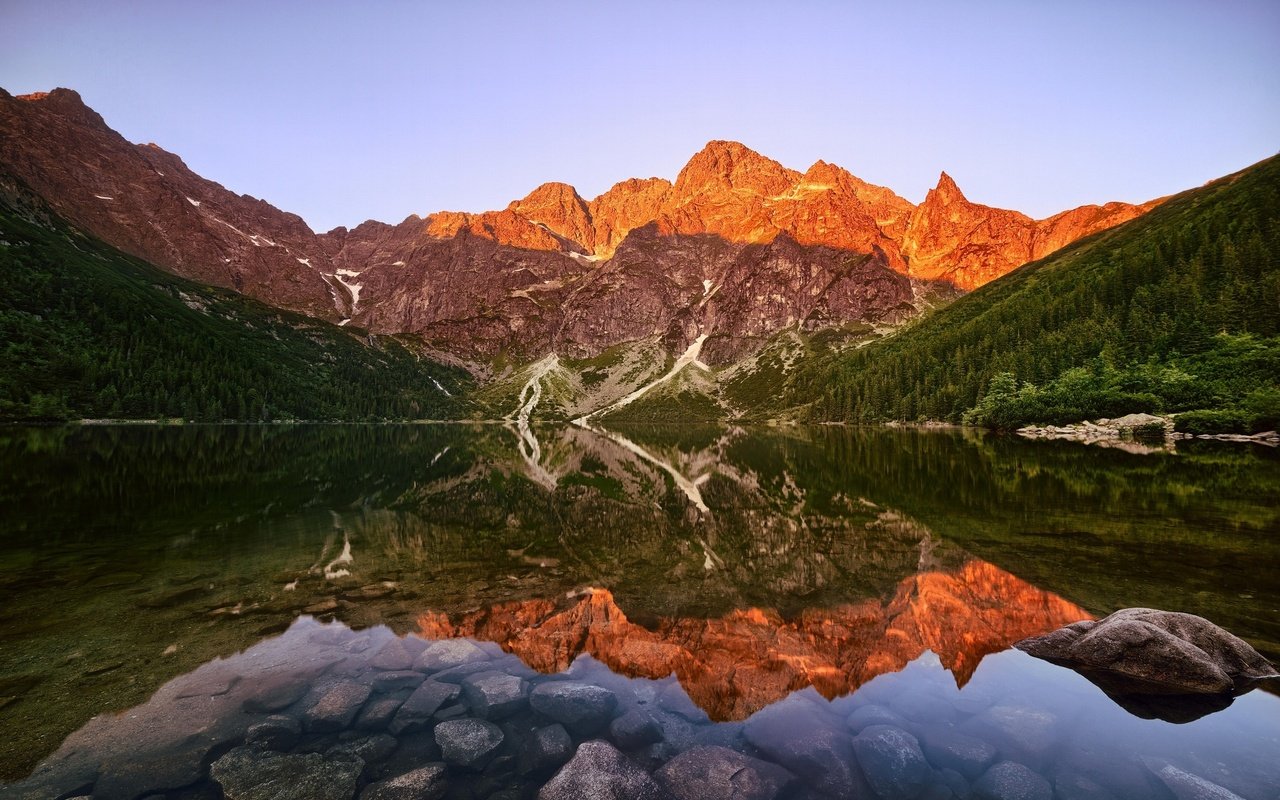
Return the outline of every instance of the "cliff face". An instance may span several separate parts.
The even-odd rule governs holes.
[[[1137,217],[1156,205],[1156,201],[1136,206],[1122,203],[1079,207],[1038,222],[1018,212],[992,208],[970,202],[944,171],[936,188],[929,191],[924,202],[913,211],[902,240],[902,250],[909,263],[912,277],[948,283],[962,290],[972,290],[1011,271],[1024,264],[1044,257],[1078,239]]]
[[[898,321],[914,312],[913,278],[971,289],[1088,234],[1130,219],[1151,207],[1116,203],[1075,209],[1038,222],[1020,214],[970,203],[946,174],[919,206],[821,160],[801,174],[732,141],[713,141],[691,159],[672,183],[658,178],[625,180],[588,203],[567,183],[546,183],[502,210],[479,213],[442,212],[392,225],[372,221],[317,236],[301,219],[251,197],[239,196],[189,171],[179,158],[155,146],[128,144],[69,89],[17,98],[0,91],[0,171],[25,183],[68,220],[108,243],[181,275],[239,291],[281,307],[386,333],[418,333],[448,352],[483,358],[506,352],[533,358],[552,350],[580,357],[635,338],[658,335],[675,351],[706,334],[706,359],[713,363],[745,354],[762,338],[787,327],[816,328],[844,323]]]
[[[1055,595],[1042,591],[985,561],[970,560],[955,571],[922,573],[903,580],[891,597],[832,608],[806,610],[795,619],[784,619],[768,609],[747,608],[716,619],[662,618],[643,626],[630,621],[608,591],[597,589],[563,603],[542,599],[505,603],[459,615],[424,613],[418,619],[418,631],[427,638],[465,637],[496,642],[535,669],[549,673],[565,670],[579,654],[587,653],[620,674],[657,679],[674,673],[691,698],[714,720],[740,720],[800,689],[811,685],[829,699],[848,694],[878,675],[900,670],[926,650],[933,651],[962,687],[986,655],[1006,649],[1018,640],[1092,617],[1085,610]]]
[[[132,145],[108,126],[74,91],[59,89],[49,93],[14,97],[0,89],[0,170],[21,181],[72,224],[124,251],[184,277],[237,291],[272,304],[325,319],[337,320],[347,300],[324,276],[329,267],[324,250],[304,220],[252,197],[237,195],[189,170],[179,157],[153,145]]]

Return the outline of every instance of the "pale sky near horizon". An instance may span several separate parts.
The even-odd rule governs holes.
[[[14,94],[72,87],[128,140],[161,144],[205,177],[302,215],[315,230],[443,210],[499,209],[547,180],[571,182],[587,200],[627,177],[674,176],[709,139],[734,139],[799,171],[822,158],[918,203],[945,169],[971,200],[1042,216],[1089,202],[1146,200],[1200,184],[1280,152],[1280,4],[1277,0],[1001,2],[499,2],[117,2],[0,0],[0,86]]]

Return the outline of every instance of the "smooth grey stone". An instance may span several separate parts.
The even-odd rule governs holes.
[[[371,692],[370,687],[358,683],[344,682],[332,686],[309,708],[303,714],[303,725],[310,732],[328,732],[341,730],[350,726]]]
[[[246,746],[234,749],[213,763],[210,769],[210,777],[221,786],[226,800],[351,800],[364,765],[361,760],[329,760],[318,754],[281,754]]]
[[[954,770],[947,768],[943,768],[937,771],[936,776],[937,783],[946,786],[956,798],[967,798],[971,792],[969,781],[959,773]]]
[[[443,759],[448,764],[462,768],[479,771],[483,769],[494,756],[505,739],[502,730],[492,723],[484,720],[472,719],[457,719],[439,723],[434,730],[434,737],[441,750]]]
[[[563,724],[571,731],[581,736],[594,734],[608,724],[617,706],[617,698],[613,692],[600,686],[573,681],[552,681],[537,685],[529,694],[529,704],[534,710],[550,719]]]
[[[1053,752],[1057,741],[1058,721],[1055,715],[1047,711],[1011,705],[996,705],[962,723],[957,727],[963,732],[989,742],[1006,756],[1014,756],[1029,762],[1040,762]]]
[[[384,646],[370,662],[373,669],[388,671],[401,671],[410,669],[415,660],[401,640],[395,639]]]
[[[443,763],[433,763],[403,774],[367,786],[360,794],[360,800],[439,800],[445,793],[448,787],[447,768]]]
[[[625,749],[634,749],[661,741],[663,737],[662,729],[652,714],[640,709],[633,709],[611,721],[609,728],[610,737],[618,747]]]
[[[520,771],[525,774],[557,767],[569,760],[574,751],[572,739],[563,725],[559,723],[535,729],[525,737],[520,756]]]
[[[915,737],[899,728],[882,725],[874,725],[866,728],[853,740],[852,745],[863,774],[877,796],[885,800],[907,797],[914,797],[921,792],[931,777],[932,771]]]
[[[1057,800],[1118,800],[1114,793],[1086,776],[1072,772],[1060,772],[1053,781],[1054,794]]]
[[[602,740],[591,740],[580,745],[573,758],[558,771],[542,788],[538,794],[538,800],[673,800],[672,796],[645,771],[630,761],[609,743]]]
[[[307,693],[309,687],[307,682],[300,677],[288,676],[290,677],[269,679],[256,689],[252,695],[244,700],[242,707],[248,713],[274,713],[285,709],[297,702]]]
[[[407,698],[396,713],[388,728],[394,736],[413,732],[429,725],[434,714],[440,707],[457,699],[461,691],[457,685],[443,683],[433,680],[426,680]]]
[[[855,734],[872,725],[888,725],[905,729],[908,725],[907,721],[899,714],[882,705],[871,703],[857,708],[846,718],[846,725]]]
[[[376,675],[372,682],[373,689],[378,692],[387,693],[405,689],[414,689],[424,681],[425,677],[423,673],[412,670],[400,670],[383,672]]]
[[[360,730],[379,730],[387,728],[411,692],[403,691],[381,697],[376,697],[368,701],[357,718],[354,727]]]
[[[467,707],[459,702],[440,707],[431,717],[437,721],[444,721],[449,719],[453,719],[467,715],[468,711]]]
[[[431,678],[436,681],[460,684],[470,675],[494,670],[494,665],[489,661],[476,661],[454,667],[432,674]]]
[[[385,734],[376,734],[360,737],[349,741],[341,742],[328,750],[328,755],[335,757],[353,757],[358,758],[368,764],[378,763],[388,758],[396,749],[399,743],[395,737]]]
[[[1024,765],[1009,761],[1003,761],[992,766],[972,786],[974,796],[980,800],[1053,800],[1053,791],[1048,781]]]
[[[973,780],[982,774],[997,760],[997,749],[986,741],[948,729],[925,730],[921,738],[921,743],[924,754],[935,767],[955,770],[969,780]]]
[[[475,714],[483,718],[494,720],[509,716],[526,708],[528,704],[528,684],[524,679],[497,671],[489,671],[468,676],[462,683],[462,690],[467,703]]]
[[[462,639],[433,641],[417,657],[413,663],[413,669],[429,673],[436,672],[469,663],[489,660],[489,655],[472,642]]]
[[[696,746],[674,757],[655,773],[655,778],[679,800],[774,800],[794,781],[794,776],[787,770],[777,765],[720,746]]]
[[[1243,800],[1238,795],[1219,785],[1167,763],[1152,759],[1142,759],[1148,768],[1173,794],[1177,800]]]
[[[759,712],[748,721],[744,730],[746,740],[768,758],[786,768],[819,791],[837,797],[856,797],[870,790],[854,766],[853,737],[825,722],[818,714],[818,708],[811,703],[801,700],[785,700]]]
[[[302,729],[300,722],[295,718],[283,715],[271,715],[261,722],[247,728],[245,742],[249,744],[259,744],[271,750],[282,751],[290,750],[296,746],[301,735]]]

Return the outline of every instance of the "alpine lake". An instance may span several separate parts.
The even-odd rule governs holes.
[[[1259,445],[1179,441],[1176,451],[1091,447],[958,430],[824,427],[700,428],[423,424],[417,425],[100,426],[0,429],[0,797],[186,800],[221,798],[839,798],[1274,798],[1280,795],[1280,688],[1270,684],[1211,707],[1109,694],[1078,673],[1017,651],[1015,642],[1131,606],[1203,615],[1280,661],[1280,451]],[[613,780],[619,794],[590,794]]]

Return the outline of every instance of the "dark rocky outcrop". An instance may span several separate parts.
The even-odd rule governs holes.
[[[1209,621],[1195,615],[1149,609],[1122,609],[1099,621],[1081,621],[1045,635],[1019,641],[1015,647],[1038,657],[1079,671],[1111,693],[1127,695],[1231,695],[1247,691],[1263,680],[1280,677],[1273,665],[1247,643]]]

